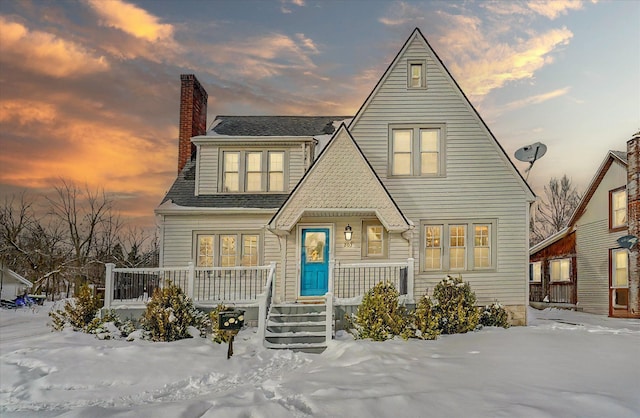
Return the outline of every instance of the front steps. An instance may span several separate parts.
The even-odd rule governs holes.
[[[272,306],[268,316],[264,346],[273,349],[290,349],[296,351],[315,353],[322,353],[326,348],[326,304],[284,304]]]

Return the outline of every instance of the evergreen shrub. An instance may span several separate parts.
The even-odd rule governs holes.
[[[380,282],[376,285],[364,296],[361,304],[353,316],[345,318],[349,329],[356,339],[364,339],[369,338],[375,341],[384,341],[393,337],[399,335],[406,339],[411,336],[411,331],[409,326],[409,318],[405,307],[399,305],[398,301],[399,297],[399,293],[391,283]]]
[[[214,309],[210,312],[210,316],[211,328],[212,332],[211,337],[212,341],[219,344],[224,343],[228,343],[231,337],[231,333],[219,329],[219,325],[218,316],[220,312],[225,311],[231,309],[221,304]]]
[[[211,324],[209,318],[206,314],[195,308],[192,302],[179,287],[168,281],[164,287],[155,289],[151,299],[147,304],[144,314],[141,320],[142,326],[146,332],[146,336],[153,341],[162,341],[167,342],[190,338],[189,327],[194,326],[200,331],[200,335],[204,337]]]
[[[71,326],[76,331],[83,331],[88,332],[87,328],[93,321],[101,307],[101,302],[99,298],[93,294],[88,285],[84,284],[80,287],[78,297],[65,301],[63,310],[58,309],[49,313],[49,315],[52,319],[52,327],[56,330],[60,331],[67,325]]]
[[[412,315],[414,332],[416,338],[428,340],[435,340],[440,333],[439,324],[440,314],[434,307],[432,302],[428,295],[424,295],[419,301]]]
[[[480,324],[484,326],[493,326],[507,328],[510,326],[509,321],[509,317],[508,313],[505,309],[499,302],[495,301],[493,304],[485,306],[484,308],[481,308],[480,317]]]
[[[479,312],[475,305],[476,301],[475,293],[471,289],[469,283],[463,282],[461,277],[456,278],[448,276],[437,284],[434,289],[433,296],[436,302],[433,308],[438,316],[438,328],[442,334],[449,334],[464,333],[474,330],[477,326],[479,322]]]

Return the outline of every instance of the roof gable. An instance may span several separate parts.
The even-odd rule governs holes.
[[[515,166],[477,111],[468,99],[458,84],[428,42],[418,27],[416,28],[404,44],[374,88],[358,111],[349,125],[349,130],[355,132],[355,128],[362,116],[367,112],[370,105],[375,101],[376,97],[386,83],[395,83],[399,82],[390,78],[396,67],[398,66],[408,53],[409,49],[419,45],[431,59],[437,69],[449,83],[452,87],[456,95],[458,95],[466,107],[469,113],[476,119],[484,134],[490,141],[497,154],[504,164],[507,169],[514,177],[525,193],[529,202],[535,200],[535,194]],[[427,80],[427,88],[422,91],[429,91],[429,80]]]
[[[613,163],[616,162],[626,167],[628,165],[625,153],[618,151],[609,151],[600,166],[585,192],[579,204],[570,219],[568,226],[573,227],[578,220],[584,213],[591,199]],[[622,158],[623,153],[625,158]]]
[[[412,226],[400,210],[364,156],[346,127],[344,122],[311,168],[302,178],[287,200],[270,221],[269,225],[273,230],[290,231],[306,211],[331,210],[345,212],[366,210],[375,213],[387,230],[404,232]]]

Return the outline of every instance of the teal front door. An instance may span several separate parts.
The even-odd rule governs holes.
[[[328,228],[304,228],[302,232],[301,261],[301,279],[300,296],[317,296],[324,295],[328,290],[329,252],[330,237]]]

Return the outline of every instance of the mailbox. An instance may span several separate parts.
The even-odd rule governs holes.
[[[231,310],[227,311],[223,311],[219,312],[218,317],[218,328],[221,330],[226,330],[235,331],[239,330],[243,327],[244,323],[244,310]]]

